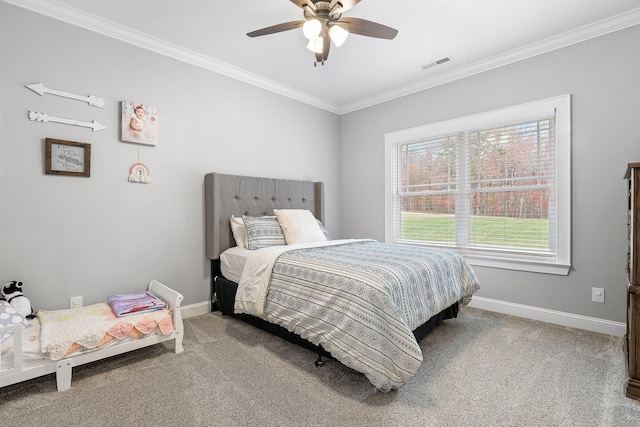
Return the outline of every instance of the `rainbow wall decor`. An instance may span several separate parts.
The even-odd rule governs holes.
[[[129,182],[140,183],[146,184],[151,182],[150,180],[148,167],[144,164],[139,162],[131,166],[129,173],[129,179],[128,177]]]

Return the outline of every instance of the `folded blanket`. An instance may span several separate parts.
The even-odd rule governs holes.
[[[165,307],[165,302],[150,292],[146,291],[141,293],[113,295],[108,298],[108,302],[115,314],[119,317],[134,314],[159,310]]]
[[[88,350],[102,347],[114,339],[121,340],[127,337],[137,338],[144,334],[149,334],[157,328],[160,334],[168,336],[174,329],[170,313],[166,308],[147,313],[135,314],[121,318],[116,316],[110,306],[106,302],[73,309],[58,310],[52,311],[40,310],[36,313],[41,325],[40,339],[41,351],[48,354],[51,360],[56,360],[66,357],[78,349]]]

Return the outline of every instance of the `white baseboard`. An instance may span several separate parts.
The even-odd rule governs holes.
[[[196,316],[210,312],[210,304],[207,300],[203,302],[183,306],[181,308],[182,319]]]
[[[474,296],[469,306],[476,308],[515,316],[580,329],[617,336],[624,336],[626,332],[626,325],[623,323],[585,316],[545,309],[497,300]]]
[[[501,313],[534,320],[601,333],[617,336],[624,336],[626,332],[626,325],[623,323],[546,309],[486,298],[474,296],[469,306],[475,308]],[[182,318],[187,318],[205,314],[210,312],[210,303],[207,301],[188,305],[181,308]]]

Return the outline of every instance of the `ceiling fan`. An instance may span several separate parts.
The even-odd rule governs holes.
[[[304,20],[293,21],[263,28],[246,34],[250,37],[256,37],[290,30],[302,27],[304,35],[310,40],[306,48],[315,53],[316,60],[314,66],[318,63],[324,64],[328,57],[331,40],[338,47],[342,45],[350,33],[376,38],[393,39],[397,35],[398,30],[367,20],[356,18],[342,17],[342,13],[350,9],[360,2],[360,0],[290,0],[304,11]]]

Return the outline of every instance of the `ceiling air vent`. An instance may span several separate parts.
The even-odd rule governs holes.
[[[421,67],[423,69],[421,70],[426,70],[432,67],[451,61],[451,59],[450,57],[446,57],[425,65]]]

